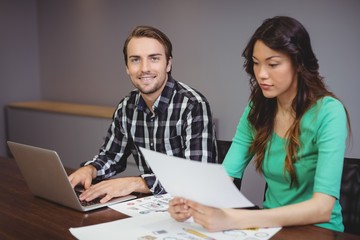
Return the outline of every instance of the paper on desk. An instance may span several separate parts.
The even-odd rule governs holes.
[[[140,148],[141,152],[155,174],[168,193],[175,197],[176,196],[182,197],[210,206],[222,208],[237,208],[254,206],[236,187],[231,180],[224,169],[220,164],[203,163],[175,157],[167,155],[146,149]]]
[[[167,194],[147,196],[148,197],[139,198],[132,200],[114,204],[110,205],[109,207],[116,211],[121,212],[127,215],[132,217],[141,215],[150,214],[156,214],[160,212],[166,212],[168,208],[168,204],[171,199],[172,199],[171,195],[167,193]]]
[[[82,240],[94,240],[105,239],[110,240],[114,239],[141,240],[149,240],[172,239],[184,240],[189,239],[205,239],[212,240],[217,239],[222,240],[243,240],[247,239],[258,240],[266,240],[270,238],[282,228],[262,228],[250,230],[230,230],[218,232],[209,232],[199,225],[193,222],[177,222],[171,218],[168,213],[158,213],[160,214],[144,215],[106,223],[77,228],[70,228],[69,230],[75,238]]]

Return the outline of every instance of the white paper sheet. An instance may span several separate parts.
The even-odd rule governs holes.
[[[168,193],[175,197],[176,196],[183,197],[210,206],[222,208],[237,208],[254,206],[235,186],[226,172],[220,164],[203,163],[175,157],[142,148],[140,148],[141,151],[149,165]]]
[[[248,239],[257,240],[266,240],[270,238],[282,228],[262,228],[250,230],[233,230],[217,232],[209,232],[194,222],[186,222],[180,223],[172,219],[168,213],[158,213],[160,214],[144,215],[106,223],[77,228],[70,228],[69,230],[75,238],[82,240],[96,240],[103,239],[110,240],[114,239],[139,240],[155,240],[166,239],[187,240],[191,239],[224,240],[244,240]]]
[[[171,195],[167,193],[167,194],[149,196],[132,200],[111,205],[109,207],[117,211],[133,217],[141,215],[151,214],[155,214],[161,212],[166,212],[168,208],[168,204],[171,199]]]

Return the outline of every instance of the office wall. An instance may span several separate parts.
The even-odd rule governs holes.
[[[38,62],[38,42],[37,19],[37,0],[0,0],[0,109],[0,155],[6,155],[6,147],[5,143],[6,135],[4,110],[4,106],[8,103],[14,101],[21,101],[39,99],[41,98]],[[26,118],[23,123],[26,124]]]
[[[11,46],[9,51],[24,55],[27,64],[12,62],[5,65],[19,69],[6,75],[17,81],[22,78],[22,84],[30,83],[23,94],[18,94],[14,83],[9,83],[13,88],[6,94],[17,95],[15,99],[30,93],[30,97],[41,96],[46,99],[115,106],[121,98],[133,88],[125,71],[122,50],[123,41],[133,26],[140,24],[153,25],[167,33],[174,45],[173,78],[191,85],[203,93],[209,100],[215,117],[218,121],[218,138],[231,140],[237,124],[249,95],[248,79],[242,68],[243,61],[241,54],[247,40],[264,19],[276,15],[288,15],[296,18],[303,23],[311,35],[313,47],[321,66],[320,70],[328,85],[343,101],[348,108],[353,125],[353,142],[345,155],[360,158],[360,128],[357,124],[360,120],[360,113],[358,105],[360,97],[357,92],[360,87],[358,76],[360,49],[360,32],[358,28],[360,21],[360,0],[273,0],[269,1],[261,0],[188,0],[176,1],[172,0],[132,1],[104,0],[39,0],[17,6],[17,12],[25,9],[29,27],[26,32],[30,37],[30,41],[24,39],[18,52],[18,45],[12,42],[1,43],[1,46]],[[253,199],[261,199],[261,193],[255,193],[252,186],[263,183],[250,167],[245,176],[245,192]],[[39,78],[37,78],[37,68],[36,41],[37,37],[39,42]],[[20,32],[21,27],[2,23],[7,27],[12,26],[10,30]],[[12,1],[5,1],[9,8],[13,7]],[[17,18],[13,20],[17,23],[24,22]],[[38,18],[38,26],[33,22]],[[34,61],[26,60],[32,57]]]
[[[70,0],[59,1],[39,0],[39,29],[42,93],[46,99],[102,104],[115,106],[120,99],[133,88],[125,72],[122,50],[123,41],[133,26],[140,24],[154,25],[166,32],[174,44],[174,61],[173,75],[177,80],[185,82],[195,87],[206,95],[211,104],[214,115],[218,120],[218,136],[222,139],[231,139],[240,115],[247,101],[249,93],[248,79],[243,70],[241,53],[247,41],[253,32],[261,23],[263,19],[277,15],[288,15],[299,19],[310,32],[314,49],[320,62],[321,72],[326,78],[326,83],[344,102],[349,109],[354,129],[354,145],[359,144],[360,130],[356,123],[360,121],[358,106],[359,98],[357,91],[359,87],[358,74],[360,50],[360,32],[357,27],[360,22],[360,0],[313,0],[297,1],[279,0],[265,1],[261,0],[247,1],[229,0],[225,1],[217,0],[152,1]],[[354,147],[347,152],[349,156],[360,157],[360,149]]]

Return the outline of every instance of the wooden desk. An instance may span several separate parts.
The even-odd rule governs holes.
[[[127,216],[109,208],[105,208],[88,213],[84,213],[75,211],[33,196],[29,190],[14,160],[0,157],[0,239],[75,239],[69,231],[69,227],[78,227],[101,223],[126,218]],[[359,240],[360,236],[351,235],[349,234],[336,232],[312,226],[305,226],[301,227],[292,227],[284,228],[271,239],[274,240],[334,240]]]
[[[0,239],[75,239],[69,231],[69,227],[78,227],[111,221],[126,218],[127,216],[109,208],[92,211],[89,213],[84,213],[73,210],[33,196],[27,186],[16,164],[15,160],[12,159],[0,158]]]

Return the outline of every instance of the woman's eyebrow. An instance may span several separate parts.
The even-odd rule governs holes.
[[[275,55],[268,57],[264,60],[267,60],[265,61],[270,60],[274,58],[282,58],[282,56],[280,55]],[[252,56],[253,60],[259,60],[254,56]]]

